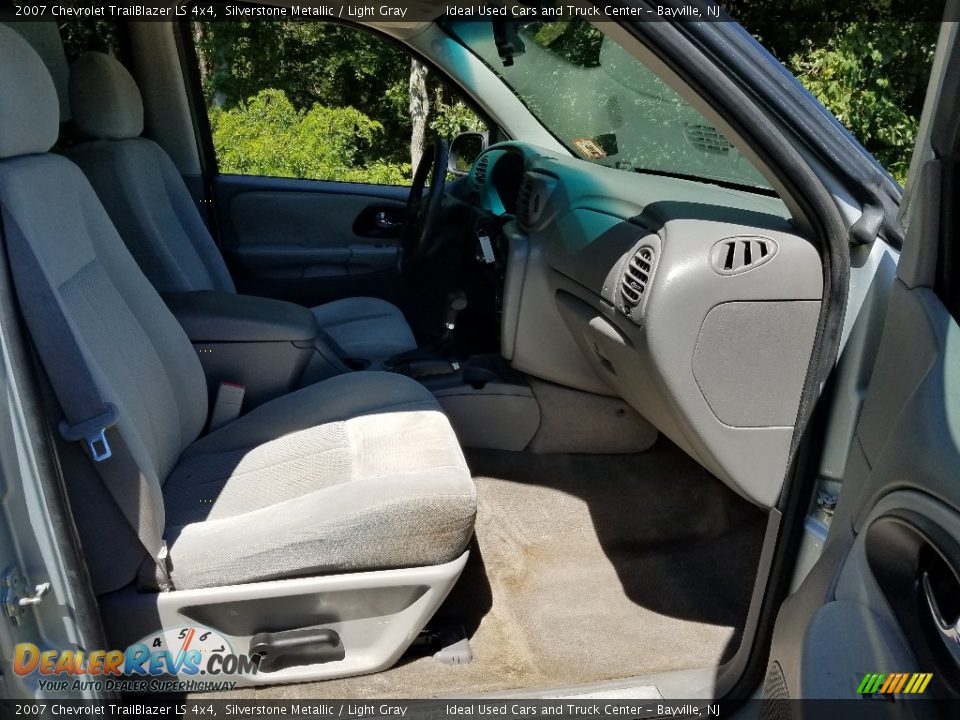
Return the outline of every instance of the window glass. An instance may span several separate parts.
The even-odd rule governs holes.
[[[497,73],[541,123],[577,156],[589,161],[629,171],[650,171],[768,189],[766,180],[715,127],[640,61],[595,26],[581,21],[519,23],[518,32],[526,50],[505,67],[498,54],[490,23],[445,21],[446,29]]]
[[[412,166],[421,156],[424,139],[435,133],[448,139],[461,131],[486,129],[482,121],[436,74],[388,41],[372,33],[333,23],[259,21],[250,22],[194,24],[193,31],[214,146],[221,173],[402,185],[410,184]]]
[[[90,51],[104,52],[124,61],[121,50],[120,32],[117,23],[109,20],[84,19],[57,22],[68,64],[72,64],[81,54]]]

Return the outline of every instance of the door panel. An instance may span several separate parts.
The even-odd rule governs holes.
[[[944,190],[953,168],[948,160],[959,146],[956,97],[960,97],[960,64],[953,27],[943,27],[907,194],[911,198],[909,227],[889,299],[880,343],[843,473],[839,499],[822,555],[796,592],[784,602],[777,617],[764,692],[766,698],[832,698],[856,701],[855,709],[874,717],[934,717],[939,707],[913,698],[960,698],[960,326],[947,305],[958,297],[957,280],[942,272],[958,241],[952,217],[954,198]],[[822,706],[784,705],[788,717],[818,717]]]
[[[216,178],[215,189],[223,249],[235,271],[240,291],[289,299],[309,305],[340,297],[370,295],[390,298],[400,285],[397,270],[398,236],[408,189],[403,187],[229,175],[221,175]]]
[[[956,691],[958,668],[926,601],[923,576],[936,574],[937,595],[960,597],[960,568],[952,548],[960,542],[960,373],[960,327],[929,288],[910,289],[898,279],[892,291],[883,338],[843,478],[840,500],[822,558],[795,595],[786,601],[778,617],[771,657],[770,671],[782,675],[790,697],[854,699],[866,673],[934,673],[924,694],[949,697]],[[957,607],[947,599],[937,599],[937,609],[951,627],[957,623]],[[926,544],[909,539],[917,534],[928,536]]]

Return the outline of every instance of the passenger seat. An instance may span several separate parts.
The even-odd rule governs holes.
[[[19,35],[0,24],[0,225],[27,327],[34,339],[50,338],[42,326],[56,317],[65,317],[89,373],[62,367],[71,338],[61,337],[53,351],[38,341],[38,354],[62,407],[75,391],[96,395],[119,411],[119,421],[105,431],[108,442],[128,448],[140,472],[117,478],[117,458],[82,454],[63,467],[75,509],[87,507],[77,518],[96,593],[132,587],[146,552],[129,552],[136,540],[89,467],[110,478],[139,513],[139,533],[153,526],[166,542],[174,592],[153,594],[159,607],[206,608],[206,620],[242,636],[244,619],[268,631],[294,620],[281,616],[279,600],[312,589],[312,600],[288,607],[312,608],[317,619],[361,612],[357,593],[342,600],[324,590],[324,576],[370,573],[368,585],[382,592],[411,568],[441,565],[462,557],[471,537],[476,509],[475,488],[453,431],[432,395],[416,382],[398,375],[377,372],[344,374],[272,401],[199,440],[208,412],[205,379],[192,344],[129,253],[84,174],[69,159],[49,153],[58,136],[58,102],[52,79],[39,57]],[[25,263],[32,254],[42,268],[48,305],[24,302],[38,286],[30,282]],[[53,380],[90,375],[95,387],[69,388]],[[228,585],[245,606],[221,604]],[[269,587],[270,603],[251,606]],[[270,582],[287,578],[300,578],[295,585]],[[402,633],[406,643],[416,635],[415,627]],[[389,632],[382,616],[372,626]],[[388,606],[367,602],[382,615]],[[133,160],[120,152],[118,162]],[[131,590],[131,597],[151,597]]]
[[[85,172],[128,248],[156,289],[161,293],[209,290],[237,292],[224,261],[171,159],[159,145],[142,137],[144,112],[141,95],[134,79],[122,64],[104,53],[90,52],[80,57],[71,68],[69,84],[70,102],[74,124],[90,141],[77,146],[68,156]],[[400,309],[380,298],[358,297],[339,300],[311,308],[321,327],[347,357],[368,360],[376,367],[389,357],[417,348],[414,336]]]

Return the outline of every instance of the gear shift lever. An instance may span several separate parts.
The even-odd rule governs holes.
[[[444,319],[444,337],[452,337],[452,334],[456,327],[456,321],[459,314],[467,307],[468,303],[466,295],[462,290],[458,290],[449,294]]]
[[[403,373],[413,377],[423,377],[431,375],[442,375],[454,372],[459,366],[444,359],[453,344],[453,335],[459,314],[468,306],[467,295],[461,290],[455,290],[448,295],[443,321],[443,330],[441,336],[428,346],[407,351],[394,356],[384,362],[385,369]]]

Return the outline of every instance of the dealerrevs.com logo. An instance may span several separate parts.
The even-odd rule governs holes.
[[[863,678],[856,691],[860,696],[869,697],[903,695],[917,695],[925,693],[933,677],[933,673],[867,673]]]
[[[228,641],[217,632],[203,627],[189,626],[169,629],[150,635],[122,650],[118,649],[85,651],[73,650],[42,649],[31,643],[21,643],[15,646],[13,672],[20,676],[38,675],[40,688],[53,691],[73,691],[85,689],[155,692],[225,689],[236,687],[238,677],[256,675],[261,656],[234,653]]]

